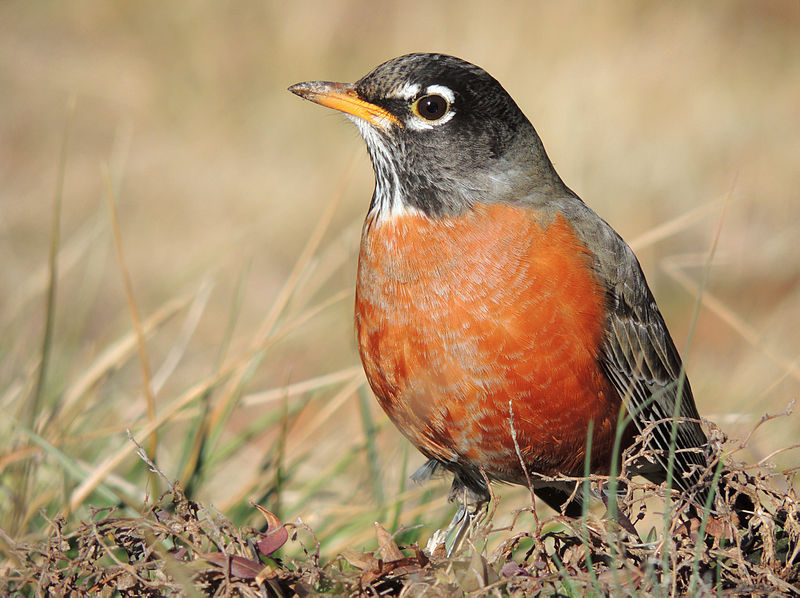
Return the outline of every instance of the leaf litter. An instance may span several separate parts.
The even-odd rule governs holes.
[[[3,560],[0,564],[0,588],[10,595],[95,596],[163,596],[167,595],[264,597],[345,595],[350,596],[502,596],[625,595],[634,596],[703,595],[800,596],[800,506],[794,484],[797,467],[780,473],[763,463],[748,465],[731,460],[732,450],[718,473],[728,491],[717,499],[712,512],[698,514],[682,496],[665,501],[665,488],[637,481],[620,482],[614,517],[587,512],[580,520],[556,514],[523,526],[521,517],[536,507],[519,510],[512,526],[495,529],[488,515],[451,559],[439,545],[424,550],[416,544],[400,545],[384,526],[375,522],[376,550],[361,552],[350,548],[324,561],[313,531],[300,520],[286,523],[259,505],[252,506],[266,519],[262,530],[236,526],[221,513],[187,498],[178,484],[147,506],[140,517],[122,517],[115,508],[92,509],[88,518],[75,524],[62,517],[49,519],[48,539],[13,539],[0,529]],[[670,512],[648,531],[642,531],[643,522],[655,499]],[[610,479],[594,475],[588,482],[601,492]],[[712,432],[715,454],[723,454],[723,439]],[[489,552],[489,536],[505,538]],[[138,447],[152,470],[162,474]]]

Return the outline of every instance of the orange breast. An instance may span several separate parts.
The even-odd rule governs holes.
[[[512,426],[524,461],[531,470],[545,475],[582,473],[588,424],[594,419],[592,469],[599,472],[607,468],[620,404],[619,397],[597,364],[604,326],[604,293],[590,267],[591,257],[562,216],[543,226],[531,211],[504,205],[481,206],[457,218],[431,218],[421,215],[406,215],[385,221],[367,221],[362,239],[356,296],[356,326],[361,358],[370,384],[384,410],[400,430],[428,457],[476,465],[493,477],[523,484],[525,479],[513,444]]]

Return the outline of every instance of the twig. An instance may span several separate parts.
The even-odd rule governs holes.
[[[745,448],[748,444],[753,435],[759,427],[768,421],[782,417],[791,415],[795,403],[795,399],[791,399],[787,405],[786,409],[782,412],[775,414],[771,414],[767,413],[763,415],[759,421],[751,430],[745,438],[739,445],[739,449]]]
[[[137,448],[136,452],[140,459],[142,459],[148,466],[152,472],[160,476],[167,485],[172,493],[175,491],[174,485],[160,469],[155,464],[150,458],[143,447],[135,439],[130,429],[126,429],[126,432],[129,439]]]
[[[537,528],[540,526],[535,504],[535,495],[530,475],[523,459],[518,441],[514,423],[513,405],[511,399],[509,399],[509,420],[510,430],[516,453],[521,467],[525,476],[526,482],[530,493],[532,512]]]

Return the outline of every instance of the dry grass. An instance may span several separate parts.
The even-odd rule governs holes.
[[[800,503],[794,493],[776,490],[791,483],[794,473],[775,474],[762,466],[748,466],[728,460],[724,469],[713,466],[705,480],[721,478],[732,493],[716,498],[715,509],[698,517],[690,514],[689,505],[681,500],[665,502],[664,488],[630,482],[602,519],[587,511],[579,521],[559,515],[539,518],[534,506],[516,511],[511,526],[496,528],[491,513],[453,557],[445,556],[444,546],[399,546],[397,538],[377,522],[373,526],[378,548],[364,552],[347,548],[332,558],[321,558],[319,541],[303,520],[284,524],[272,513],[257,507],[266,521],[260,528],[238,527],[216,510],[187,499],[184,491],[168,480],[132,438],[142,460],[170,487],[158,500],[145,503],[141,517],[123,517],[116,508],[90,509],[90,518],[73,526],[63,516],[47,521],[47,539],[32,542],[13,539],[0,530],[7,557],[6,590],[47,595],[216,595],[220,596],[401,595],[413,596],[556,595],[704,596],[709,595],[796,595],[800,586]],[[656,503],[662,505],[664,530],[655,527],[644,536],[637,529]],[[584,480],[585,492],[608,483],[608,478],[594,477]],[[740,492],[752,501],[746,513],[735,509]],[[521,527],[517,521],[532,512],[535,524]],[[716,453],[722,455],[722,444],[717,440]],[[493,536],[497,547],[489,551]]]
[[[339,589],[355,590],[337,576],[343,550],[375,552],[374,520],[380,521],[404,546],[421,541],[449,518],[445,486],[412,487],[406,477],[422,461],[381,415],[365,386],[354,349],[351,313],[355,250],[372,178],[357,134],[335,116],[301,103],[284,88],[306,79],[354,79],[382,60],[412,50],[443,50],[481,64],[502,81],[536,125],[562,177],[635,246],[686,362],[701,412],[734,440],[745,438],[764,413],[780,413],[800,389],[800,263],[796,258],[800,227],[800,47],[795,41],[800,9],[794,0],[758,2],[708,2],[698,5],[529,3],[499,7],[478,2],[397,4],[310,2],[173,5],[84,2],[44,5],[13,1],[0,5],[0,301],[0,505],[0,573],[7,579],[45,570],[40,556],[24,561],[25,550],[52,552],[56,569],[77,558],[76,545],[94,546],[83,558],[105,574],[116,566],[133,576],[146,561],[106,533],[131,520],[156,561],[171,550],[170,522],[193,503],[197,538],[186,545],[185,561],[234,541],[244,556],[248,526],[264,527],[256,502],[288,522],[301,518],[319,543],[319,574]],[[492,568],[511,556],[520,568],[569,594],[569,576],[553,566],[557,555],[580,593],[583,553],[555,535],[546,553],[502,552],[514,534],[535,529],[530,517],[513,513],[529,505],[524,489],[500,488],[502,502],[491,525],[513,531],[491,533],[481,558]],[[768,511],[775,515],[794,478],[768,473],[796,469],[797,414],[761,426],[735,458],[773,468],[758,470]],[[177,490],[166,497],[168,520],[154,519],[152,508],[168,486],[143,463],[124,431],[129,428]],[[467,583],[406,551],[408,574]],[[288,542],[284,558],[315,567],[296,542]],[[713,238],[719,245],[704,288],[703,275]],[[530,578],[522,573],[502,582],[506,594]],[[777,559],[757,566],[788,581]],[[193,574],[177,572],[170,582],[184,588]],[[747,568],[760,584],[769,578]]]

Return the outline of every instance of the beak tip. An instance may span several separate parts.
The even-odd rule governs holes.
[[[305,83],[297,83],[288,87],[287,90],[296,95],[303,97],[308,91],[308,85]]]

